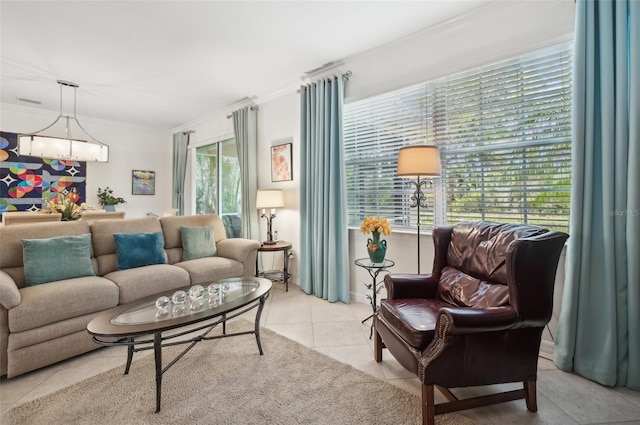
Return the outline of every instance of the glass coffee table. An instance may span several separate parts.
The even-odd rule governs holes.
[[[127,359],[124,374],[128,374],[135,351],[154,350],[156,379],[156,413],[160,412],[162,380],[163,374],[199,342],[254,333],[260,355],[263,355],[259,329],[261,315],[272,286],[272,282],[264,278],[249,277],[224,279],[211,284],[203,285],[199,288],[188,287],[157,294],[119,306],[101,313],[86,326],[96,343],[106,346],[128,346]],[[253,330],[227,334],[225,322],[257,307]],[[188,344],[186,348],[163,368],[162,347]],[[222,335],[208,336],[210,332],[222,323]],[[198,332],[197,335],[177,340],[170,340],[192,334]],[[175,331],[166,336],[162,334],[168,331]],[[193,297],[189,296],[191,289]]]

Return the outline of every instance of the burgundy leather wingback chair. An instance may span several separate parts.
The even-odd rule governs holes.
[[[375,336],[374,353],[376,361],[381,362],[384,346],[407,369],[417,374],[422,383],[422,404],[423,424],[434,425],[434,415],[523,398],[529,411],[537,411],[536,393],[537,361],[543,328],[551,319],[555,276],[561,251],[568,235],[560,232],[552,232],[536,226],[475,222],[434,230],[435,257],[432,273],[428,275],[386,275],[385,280],[388,299],[383,299],[374,317]],[[449,388],[495,384],[523,381],[522,389],[468,399],[458,400]],[[434,405],[434,386],[438,387],[449,401]]]

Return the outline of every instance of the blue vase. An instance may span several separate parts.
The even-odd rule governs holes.
[[[116,205],[105,205],[104,208],[105,211],[112,212],[116,211],[115,206]]]
[[[373,231],[372,234],[372,238],[369,238],[367,242],[367,249],[370,259],[372,263],[382,263],[385,258],[387,247],[386,240],[380,240],[380,233]]]

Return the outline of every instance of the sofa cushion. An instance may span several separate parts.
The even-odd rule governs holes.
[[[52,284],[32,286],[21,289],[21,303],[7,312],[10,332],[19,332],[31,329],[87,314],[100,311],[114,307],[118,304],[118,288],[112,281],[96,276],[91,276],[58,281]]]
[[[501,306],[509,304],[509,289],[507,285],[497,284],[491,284],[468,275],[454,268],[448,266],[443,269],[437,290],[437,297],[445,301],[458,306],[465,307],[485,308]]]
[[[423,350],[433,339],[440,308],[445,307],[452,307],[449,303],[436,299],[410,298],[412,299],[382,299],[377,313],[387,324],[389,328],[393,330],[410,345]]]
[[[232,259],[216,256],[218,257],[209,257],[186,261],[175,263],[174,266],[180,267],[188,272],[192,285],[213,282],[225,278],[243,276],[244,264]]]
[[[121,233],[162,232],[162,228],[158,219],[154,217],[146,217],[142,218],[103,220],[97,220],[90,225],[92,237],[94,253],[98,266],[98,275],[103,276],[106,274],[117,270],[117,259],[115,241],[113,233]]]
[[[217,252],[215,240],[214,226],[182,226],[181,231],[183,251],[183,261],[215,256]]]
[[[95,275],[91,260],[91,235],[88,233],[83,235],[73,236],[63,236],[40,239],[22,239],[23,248],[24,269],[26,284],[33,285],[80,277]]]
[[[0,226],[0,269],[13,278],[18,288],[23,288],[25,285],[23,262],[23,248],[22,239],[30,239],[47,238],[61,236],[67,236],[80,235],[89,233],[89,225],[85,222],[81,220],[74,221],[56,222],[14,226]]]
[[[217,255],[221,255],[219,248],[219,242],[226,239],[226,235],[224,226],[221,219],[216,215],[206,214],[208,215],[178,216],[169,216],[160,218],[160,222],[165,240],[165,250],[167,254],[168,263],[172,264],[183,261],[183,249],[182,242],[181,227],[186,226],[213,226],[216,245],[218,251]]]
[[[166,264],[158,264],[107,273],[104,277],[114,282],[119,287],[119,304],[130,302],[151,295],[161,292],[190,285],[189,275],[184,269]]]
[[[162,264],[166,263],[165,257],[163,249],[164,241],[163,236],[161,232],[146,232],[144,233],[114,233],[113,236],[116,244],[117,264],[117,270],[122,270],[156,264]]]

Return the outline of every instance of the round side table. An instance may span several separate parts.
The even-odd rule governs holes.
[[[379,273],[387,270],[395,265],[394,260],[386,259],[380,263],[372,263],[369,258],[362,258],[355,260],[355,265],[366,269],[369,274],[372,278],[372,284],[365,284],[366,288],[372,290],[372,295],[366,295],[371,304],[373,313],[362,321],[363,323],[372,318],[377,309],[377,295],[382,288],[383,281],[378,282],[377,280]],[[372,321],[370,336],[370,338],[372,337],[373,323]]]

